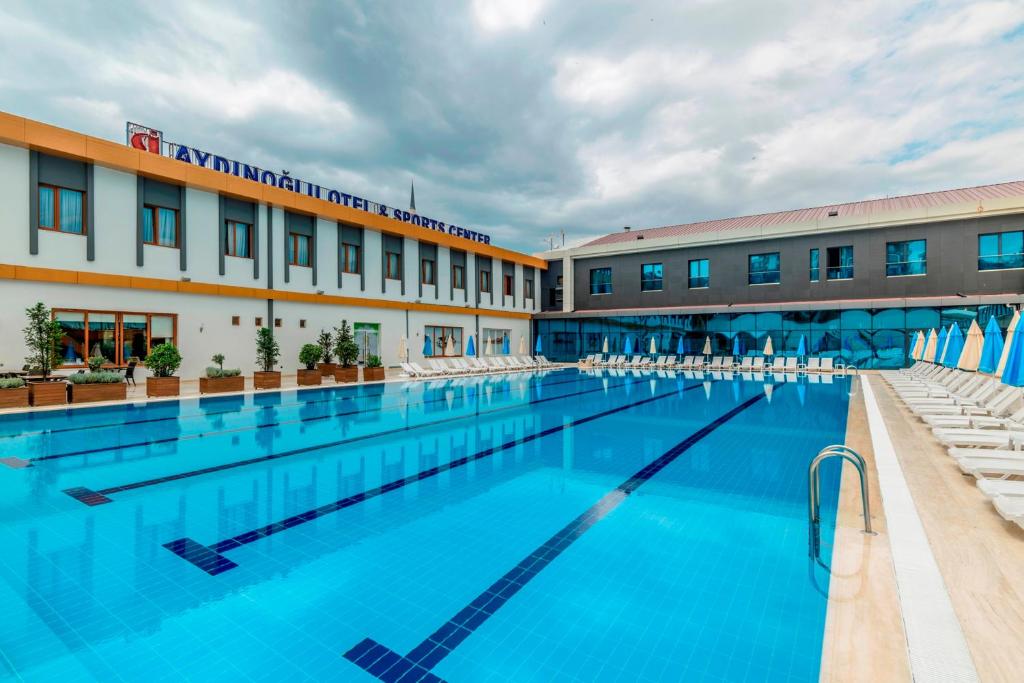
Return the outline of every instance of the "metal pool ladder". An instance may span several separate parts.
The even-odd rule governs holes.
[[[811,538],[810,543],[812,556],[818,559],[820,551],[820,464],[825,460],[831,457],[839,457],[852,463],[857,470],[859,477],[864,520],[864,533],[874,535],[871,524],[870,508],[868,490],[867,471],[865,461],[856,451],[842,444],[834,444],[824,447],[811,462],[808,473],[809,481],[809,518]]]

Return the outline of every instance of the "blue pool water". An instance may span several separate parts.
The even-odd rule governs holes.
[[[828,590],[828,572],[808,559],[807,465],[821,447],[844,440],[849,382],[761,381],[628,373],[582,373],[573,369],[537,374],[292,391],[0,417],[0,679],[35,681],[277,680],[570,681],[812,681],[818,678]],[[839,483],[839,467],[831,463],[822,468],[825,564]]]

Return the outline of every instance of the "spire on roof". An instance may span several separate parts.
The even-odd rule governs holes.
[[[409,211],[416,213],[415,193],[414,182],[415,181],[411,180],[410,191],[410,202]]]

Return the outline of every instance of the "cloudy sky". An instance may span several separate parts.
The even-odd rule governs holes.
[[[529,251],[544,249],[547,236],[564,230],[570,243],[628,226],[645,227],[1024,178],[1024,3],[870,0],[830,3],[703,0],[680,2],[533,0],[249,3],[240,11],[213,2],[137,4],[111,2],[52,3],[38,0],[0,4],[0,109],[103,137],[123,140],[125,119],[162,129],[168,138],[392,205],[407,206],[410,179],[415,178],[419,213],[489,232],[499,244]]]

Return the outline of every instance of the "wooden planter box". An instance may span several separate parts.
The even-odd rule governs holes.
[[[334,373],[335,381],[338,383],[351,383],[359,381],[358,373],[360,369],[356,366],[345,367],[340,366],[335,369]]]
[[[159,377],[151,376],[146,378],[146,389],[147,397],[163,397],[178,396],[180,393],[180,378],[175,376],[169,377]]]
[[[63,381],[28,382],[29,399],[32,406],[39,406],[62,405],[67,403],[67,384]]]
[[[122,381],[117,383],[69,384],[71,403],[82,403],[106,401],[126,401],[127,384]]]
[[[311,370],[303,369],[299,369],[297,372],[297,384],[300,386],[307,386],[320,385],[322,381],[322,373],[321,369],[315,369]]]
[[[363,367],[363,375],[364,381],[383,381],[385,378],[385,367]]]
[[[322,377],[333,377],[336,369],[339,366],[335,363],[319,363],[318,368],[320,372]]]
[[[244,390],[244,377],[240,375],[229,377],[200,377],[199,382],[200,394],[235,392],[240,392]]]
[[[257,389],[279,389],[281,386],[281,373],[277,371],[272,371],[266,372],[262,371],[258,371],[253,374],[254,386]]]
[[[29,406],[29,390],[27,385],[17,388],[0,389],[0,408],[16,408]]]

